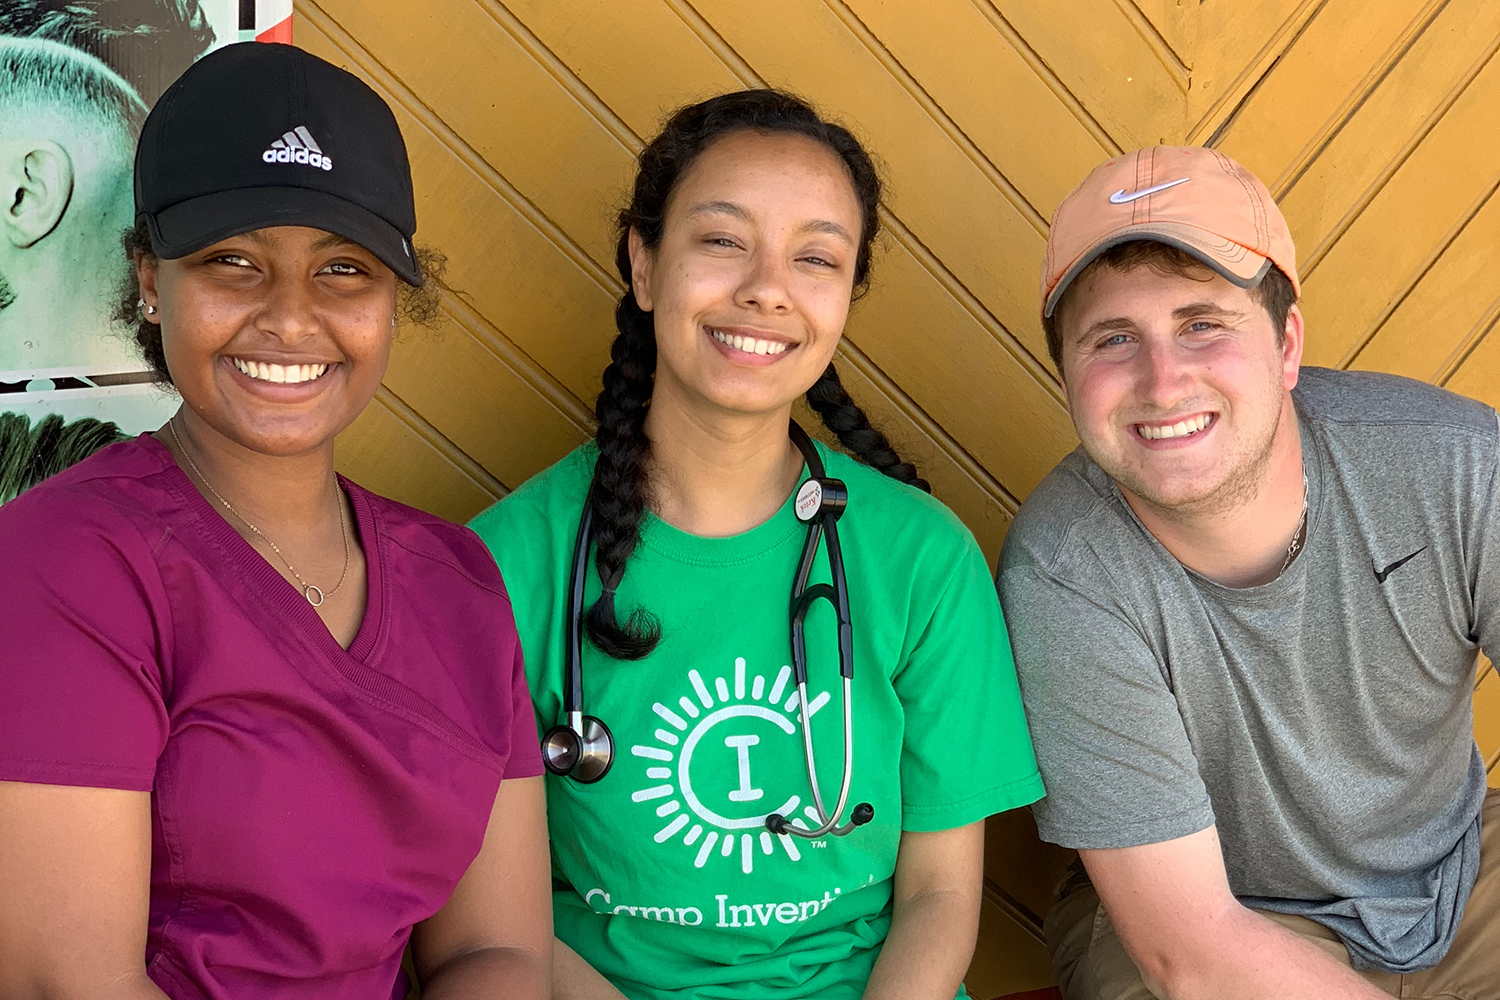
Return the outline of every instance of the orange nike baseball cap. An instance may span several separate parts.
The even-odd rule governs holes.
[[[1158,146],[1129,152],[1099,166],[1063,200],[1053,215],[1042,275],[1043,316],[1050,318],[1067,287],[1097,256],[1114,246],[1134,240],[1152,240],[1184,250],[1233,283],[1246,289],[1256,287],[1273,264],[1286,274],[1299,297],[1300,284],[1295,266],[1295,250],[1288,226],[1266,187],[1245,168],[1217,150],[1199,147]]]

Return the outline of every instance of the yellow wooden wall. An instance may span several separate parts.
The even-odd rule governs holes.
[[[296,0],[296,42],[366,77],[397,111],[413,157],[423,241],[449,254],[451,287],[439,329],[403,333],[379,402],[340,442],[341,467],[373,488],[462,521],[584,440],[613,328],[612,214],[631,175],[632,157],[669,108],[719,91],[767,83],[798,90],[850,124],[881,156],[890,185],[873,291],[854,313],[839,360],[847,382],[994,556],[1018,503],[1075,442],[1037,320],[1037,273],[1051,210],[1092,165],[1119,151],[1163,141],[1217,146],[1263,177],[1288,216],[1302,259],[1309,363],[1397,371],[1500,405],[1500,167],[1500,0]],[[1037,924],[1065,854],[1038,845],[1024,813],[992,822],[983,939],[969,981],[979,997],[1050,982]],[[1486,666],[1476,690],[1478,737],[1500,785],[1500,679]]]

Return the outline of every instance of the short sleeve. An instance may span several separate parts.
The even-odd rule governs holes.
[[[1117,848],[1160,842],[1197,832],[1214,824],[1214,813],[1174,697],[1156,657],[1141,634],[1103,598],[1028,563],[1002,569],[999,582],[1037,756],[1048,794],[1033,810],[1042,838],[1066,847],[1089,849]]]
[[[521,642],[516,638],[509,676],[511,696],[511,749],[504,774],[504,779],[532,777],[542,774],[544,769],[534,721],[533,705],[526,673],[526,666]],[[514,636],[516,627],[512,621],[508,625]]]
[[[1016,673],[999,606],[985,560],[971,536],[955,562],[929,621],[892,683],[906,713],[901,759],[902,829],[919,832],[952,829],[1035,801],[1044,793],[1021,705]]]
[[[1479,644],[1491,662],[1500,663],[1500,498],[1495,494],[1500,487],[1500,458],[1492,450],[1483,475],[1474,475],[1478,495],[1470,498],[1477,515],[1468,525],[1465,538],[1466,558],[1470,586],[1473,597],[1471,630],[1474,641]]]
[[[0,508],[0,604],[6,621],[0,647],[0,780],[151,791],[157,759],[167,739],[169,720],[163,696],[160,615],[166,604],[152,554],[136,526],[100,501],[87,502],[40,487]]]

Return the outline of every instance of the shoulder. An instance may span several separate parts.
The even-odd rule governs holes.
[[[144,437],[112,445],[41,482],[0,507],[0,551],[9,560],[32,547],[43,547],[53,553],[88,547],[92,541],[103,539],[126,545],[134,537],[155,550],[181,520],[191,516],[165,478],[172,465],[164,449]]]
[[[1092,553],[1101,547],[1138,546],[1141,533],[1125,511],[1123,501],[1107,474],[1085,454],[1080,446],[1062,460],[1032,492],[1020,508],[1003,545],[1000,562],[1001,573],[1019,567],[1035,567],[1052,573],[1078,560],[1080,553]]]
[[[896,519],[913,519],[922,525],[923,531],[958,540],[971,537],[966,526],[944,503],[927,492],[895,479],[848,455],[820,444],[817,445],[829,476],[843,481],[849,489],[851,514],[858,509],[857,518],[877,520],[881,523],[896,523]]]
[[[828,476],[844,481],[849,493],[849,508],[838,523],[846,546],[862,538],[865,547],[879,549],[882,565],[904,568],[914,576],[930,580],[936,575],[951,578],[972,558],[984,565],[986,561],[971,531],[963,521],[939,499],[915,487],[892,478],[854,458],[818,444]]]
[[[518,542],[524,543],[552,533],[562,524],[566,533],[576,530],[579,515],[592,478],[598,450],[590,443],[579,447],[553,465],[529,479],[513,492],[472,519],[469,526],[498,559]]]
[[[1407,427],[1419,431],[1436,427],[1493,442],[1500,434],[1494,409],[1482,403],[1415,379],[1379,373],[1310,368],[1302,368],[1293,397],[1300,413],[1313,422],[1349,429],[1370,428],[1375,439],[1388,434],[1392,428]]]
[[[96,604],[106,600],[122,607],[151,604],[161,588],[160,559],[174,531],[193,516],[165,478],[171,461],[137,439],[109,447],[27,490],[0,508],[0,605],[13,609],[56,602]]]
[[[1304,368],[1293,396],[1307,432],[1342,480],[1369,496],[1383,496],[1396,489],[1407,493],[1413,486],[1429,497],[1455,498],[1465,510],[1489,505],[1500,454],[1500,429],[1495,410],[1484,404],[1420,381],[1378,373],[1337,371]]]

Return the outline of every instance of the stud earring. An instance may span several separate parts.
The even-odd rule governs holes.
[[[137,305],[138,309],[143,309],[145,315],[153,315],[157,312],[157,308],[152,305],[147,305],[143,299],[139,299]]]

